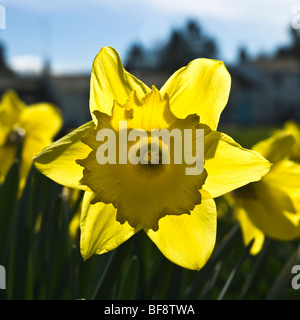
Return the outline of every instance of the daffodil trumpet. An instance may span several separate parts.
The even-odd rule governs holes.
[[[107,128],[98,130],[96,137],[96,141],[105,142],[97,148],[96,157],[97,161],[100,165],[111,164],[128,164],[128,162],[134,165],[140,164],[155,165],[170,164],[172,160],[174,164],[182,164],[183,162],[188,165],[196,165],[185,169],[187,175],[197,175],[203,173],[204,163],[204,129],[196,129],[194,140],[193,137],[193,129],[184,129],[183,132],[178,128],[174,128],[170,131],[167,129],[151,129],[150,133],[142,129],[133,129],[128,133],[127,121],[120,121],[117,133],[112,129]],[[171,157],[171,147],[173,148],[173,160]],[[171,137],[175,142],[171,145]],[[196,145],[193,148],[193,139]],[[195,154],[193,156],[193,149]]]

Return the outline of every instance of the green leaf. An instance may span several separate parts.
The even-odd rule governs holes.
[[[254,240],[254,238],[246,247],[242,256],[238,261],[236,265],[232,271],[231,272],[227,280],[218,297],[217,300],[223,300],[234,278],[241,266],[244,261],[250,254],[250,250],[253,244]]]
[[[138,258],[137,256],[132,256],[129,260],[125,265],[124,272],[122,272],[120,279],[120,286],[119,288],[118,299],[123,300],[131,300],[136,298],[139,280],[140,270]]]
[[[7,175],[4,183],[0,189],[0,256],[2,263],[8,259],[9,248],[11,240],[10,234],[12,229],[16,214],[18,205],[18,193],[19,177],[20,161],[16,159],[14,162]]]
[[[268,292],[266,298],[266,300],[279,300],[283,298],[286,291],[291,282],[292,275],[291,272],[293,266],[298,264],[300,260],[300,244],[288,260],[283,267],[281,271],[275,280],[272,286]]]
[[[185,290],[184,295],[184,299],[192,299],[199,294],[199,289],[208,278],[210,273],[214,270],[215,265],[230,251],[233,249],[233,244],[236,239],[240,234],[240,228],[237,222],[232,228],[229,233],[225,238],[214,251],[211,257],[206,264],[203,269],[199,271],[192,284]]]
[[[52,299],[55,298],[65,290],[68,285],[68,278],[67,274],[68,268],[68,262],[71,252],[71,247],[69,237],[67,219],[67,215],[64,209],[62,197],[58,196],[56,203],[52,211],[51,218],[50,216],[47,231],[47,240],[45,249],[47,253],[46,258],[47,273],[46,292],[47,297]]]
[[[92,296],[92,300],[103,299],[110,299],[111,291],[119,274],[123,264],[129,252],[132,242],[128,240],[112,252],[110,252],[110,258],[106,266],[104,271],[101,275],[96,287]]]
[[[267,258],[270,252],[271,243],[271,239],[267,238],[266,237],[265,242],[265,243],[262,249],[262,251],[258,254],[259,255],[254,257],[255,261],[254,265],[253,266],[252,271],[249,275],[248,279],[241,291],[241,293],[239,297],[240,300],[244,300],[247,296],[253,287],[259,282],[259,278],[263,275],[263,271],[265,271],[266,263]]]
[[[214,288],[216,284],[218,278],[222,269],[223,263],[221,260],[217,262],[214,268],[213,276],[210,278],[205,288],[201,294],[200,297],[201,300],[205,300],[209,299]]]

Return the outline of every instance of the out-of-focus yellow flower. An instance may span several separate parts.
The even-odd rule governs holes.
[[[22,102],[14,91],[10,90],[3,95],[0,105],[0,183],[3,183],[8,172],[15,158],[19,144],[22,143],[20,175],[19,192],[19,196],[21,195],[35,155],[52,142],[53,137],[57,134],[61,127],[62,123],[61,115],[58,109],[50,103],[38,103],[33,105],[27,106]]]
[[[241,224],[245,246],[254,238],[254,242],[251,249],[251,254],[257,254],[261,249],[264,242],[265,236],[275,239],[282,240],[292,240],[300,236],[300,164],[290,160],[290,156],[295,144],[293,136],[287,131],[280,131],[269,138],[256,144],[253,149],[261,154],[273,164],[271,170],[260,181],[249,184],[231,193],[229,203],[233,206],[234,215]]]
[[[290,157],[289,155],[290,160],[298,162],[300,162],[300,128],[296,122],[294,121],[289,121],[285,123],[282,131],[289,132],[293,137],[295,141],[291,150]]]
[[[69,209],[69,211],[73,213],[73,215],[69,224],[69,231],[70,239],[71,243],[76,243],[78,239],[79,234],[80,218],[80,214],[82,207],[82,199],[81,194],[82,190],[78,189],[71,188],[64,186],[62,192],[62,194],[63,198],[67,205]]]
[[[247,150],[243,148],[227,135],[216,131],[220,115],[228,100],[231,78],[222,61],[203,59],[196,59],[187,66],[175,72],[159,91],[154,87],[150,88],[125,70],[116,51],[108,46],[101,49],[94,62],[91,76],[90,109],[93,120],[77,129],[51,145],[36,156],[35,161],[36,168],[53,180],[69,187],[85,190],[80,221],[81,233],[80,243],[82,256],[85,260],[95,253],[100,254],[113,250],[137,232],[143,229],[150,238],[168,259],[185,268],[198,270],[202,268],[212,253],[215,244],[217,215],[213,198],[233,190],[250,182],[260,180],[269,170],[271,164],[255,151]],[[127,119],[129,128],[146,130],[176,127],[185,128],[205,128],[205,169],[201,175],[188,176],[184,174],[184,165],[141,165],[124,164],[100,165],[96,161],[96,151],[100,144],[96,139],[97,131],[101,128],[110,128],[117,130],[115,124]]]

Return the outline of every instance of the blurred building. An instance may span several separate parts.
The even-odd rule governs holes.
[[[65,129],[74,128],[91,120],[89,109],[89,88],[90,74],[74,76],[67,75],[65,76],[51,76],[50,68],[46,62],[43,71],[39,74],[25,74],[21,75],[14,72],[7,66],[4,53],[4,48],[0,45],[0,95],[2,96],[5,91],[11,89],[15,90],[22,100],[28,105],[40,102],[48,102],[56,104],[61,109],[64,120]]]
[[[300,121],[300,61],[292,58],[272,57],[264,57],[253,60],[242,61],[236,65],[228,67],[232,77],[232,88],[228,105],[224,113],[223,121],[232,122],[244,124],[253,124],[257,123],[266,124],[283,123],[284,121],[292,119]]]
[[[66,127],[71,128],[75,128],[91,120],[91,116],[89,110],[90,79],[90,74],[85,74],[81,75],[71,75],[51,76],[51,85],[55,90],[55,94],[57,101],[58,106],[62,109],[64,117],[64,122]]]
[[[268,124],[280,124],[287,120],[293,119],[300,122],[300,59],[286,55],[282,56],[263,57],[255,59],[249,59],[246,54],[241,54],[240,60],[234,65],[227,66],[232,78],[232,86],[228,103],[221,117],[222,124],[240,124],[245,125]],[[61,109],[64,117],[65,129],[74,128],[91,120],[89,109],[90,74],[52,76],[47,63],[42,73],[38,75],[31,75],[21,76],[15,73],[7,67],[2,49],[0,46],[0,92],[1,96],[7,89],[14,89],[25,103],[30,104],[43,101],[53,102]],[[162,68],[139,69],[129,70],[149,86],[154,85],[159,89],[173,72]]]

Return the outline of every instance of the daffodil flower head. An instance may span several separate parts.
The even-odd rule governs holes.
[[[243,232],[244,243],[247,244],[254,238],[254,242],[250,252],[256,255],[262,248],[264,242],[265,236],[282,241],[289,241],[300,237],[300,164],[290,160],[291,153],[294,148],[295,140],[293,136],[290,132],[283,130],[276,133],[269,138],[261,141],[252,147],[270,161],[273,165],[270,171],[260,181],[251,183],[233,192],[230,197],[236,219],[239,221]]]
[[[203,267],[210,256],[215,245],[217,216],[214,198],[254,181],[258,181],[269,171],[270,163],[257,152],[245,149],[228,136],[216,130],[221,113],[227,102],[231,83],[230,76],[222,61],[203,59],[196,59],[187,66],[174,73],[160,90],[154,87],[150,88],[125,70],[117,52],[112,48],[106,47],[101,49],[94,61],[91,75],[90,94],[90,112],[93,120],[85,124],[46,148],[35,157],[36,168],[53,180],[63,185],[85,191],[83,199],[80,221],[81,235],[80,241],[81,253],[84,259],[113,250],[140,230],[144,230],[149,237],[169,260],[185,268],[197,270]],[[174,154],[184,153],[161,139],[148,134],[154,130],[174,130],[184,139],[185,130],[190,130],[192,146],[197,139],[197,130],[203,130],[204,168],[198,174],[190,175],[186,174],[186,169],[191,169],[191,163],[178,163]],[[110,134],[103,140],[102,130],[112,133],[115,152],[105,151]],[[106,159],[119,159],[125,148],[126,155],[122,160],[111,163]],[[133,132],[140,137],[139,141],[130,138]],[[167,163],[163,162],[168,152],[171,160]],[[128,131],[124,133],[124,122]]]
[[[287,121],[284,125],[282,131],[283,131],[287,132],[293,136],[294,140],[295,140],[289,156],[290,160],[298,162],[300,162],[300,128],[298,124],[294,121]]]
[[[22,143],[19,191],[19,196],[21,195],[29,172],[32,164],[34,155],[52,142],[52,138],[57,134],[60,129],[62,124],[62,120],[60,112],[54,105],[47,103],[38,103],[33,105],[27,106],[20,100],[17,94],[12,90],[8,90],[3,96],[0,105],[0,183],[3,183],[16,155],[19,145]]]

